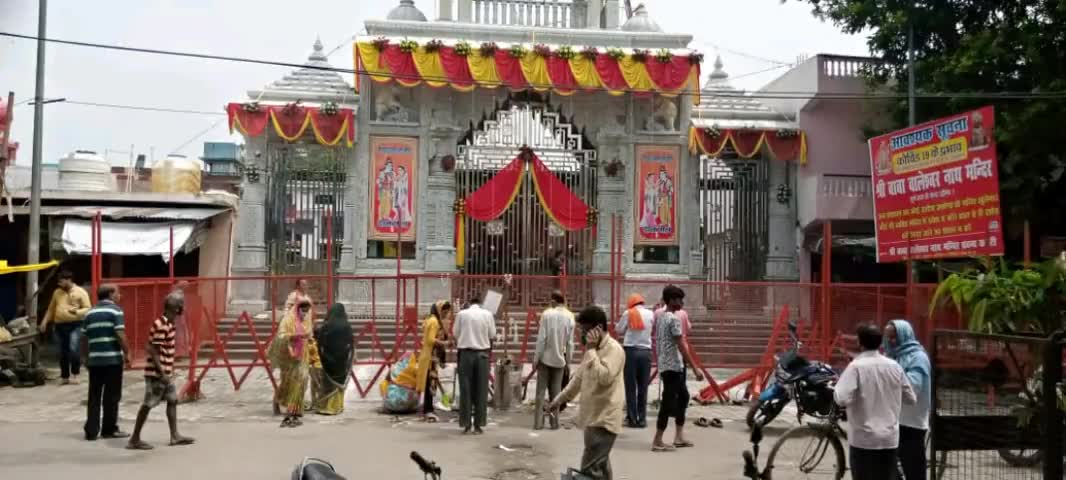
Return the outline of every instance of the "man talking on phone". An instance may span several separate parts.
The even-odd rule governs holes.
[[[599,307],[589,306],[579,313],[576,320],[581,336],[582,344],[586,346],[585,356],[566,387],[546,408],[551,412],[557,412],[560,405],[572,400],[580,393],[580,399],[577,423],[584,431],[584,450],[581,463],[581,473],[596,480],[612,480],[612,473],[609,457],[617,436],[621,432],[624,413],[624,374],[625,354],[621,345],[607,333],[608,326],[606,313]]]

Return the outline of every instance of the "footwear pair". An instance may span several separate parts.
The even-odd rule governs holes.
[[[107,439],[118,439],[129,438],[130,434],[117,429],[115,432],[107,434],[100,435],[100,438]],[[97,436],[86,435],[86,441],[95,441],[97,438]]]

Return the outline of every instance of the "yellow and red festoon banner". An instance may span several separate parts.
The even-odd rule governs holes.
[[[636,220],[635,245],[678,245],[677,174],[679,170],[680,148],[675,146],[638,145],[636,149],[636,183],[634,191],[637,197],[634,203]]]
[[[389,241],[413,241],[415,237],[417,188],[418,142],[416,138],[402,137],[384,137],[372,136],[370,140],[371,158],[369,173],[369,184],[371,203],[369,239]]]
[[[230,133],[237,130],[247,137],[257,137],[263,134],[270,125],[278,136],[288,142],[294,142],[302,138],[308,128],[311,128],[318,143],[327,146],[335,146],[344,141],[346,146],[351,147],[354,142],[355,124],[353,109],[338,109],[334,114],[327,114],[315,107],[264,105],[253,111],[247,111],[242,103],[229,103],[227,109]]]
[[[940,119],[871,139],[869,143],[871,156],[878,262],[971,256],[1002,255],[1004,251],[996,151],[993,135],[995,121],[993,108],[989,106],[954,116]]]
[[[629,53],[618,58],[601,51],[593,59],[579,51],[571,58],[562,58],[556,53],[542,55],[533,49],[518,56],[509,49],[499,48],[486,57],[475,44],[466,55],[458,54],[454,46],[443,46],[428,52],[423,44],[407,52],[398,42],[382,43],[377,40],[359,40],[355,45],[354,53],[357,70],[379,83],[395,81],[401,85],[411,87],[424,83],[432,87],[449,86],[455,90],[467,92],[477,87],[486,88],[506,87],[515,90],[551,91],[564,96],[579,90],[604,90],[613,95],[621,95],[627,92],[655,94],[671,97],[688,92],[697,106],[700,101],[700,63],[688,55],[671,55],[668,62],[651,53],[640,62]]]

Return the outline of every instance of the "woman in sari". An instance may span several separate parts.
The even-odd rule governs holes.
[[[287,297],[285,304],[284,312],[287,313],[297,304],[302,300],[312,301],[308,293],[308,287],[306,279],[298,279],[293,291]]]
[[[354,352],[353,331],[343,304],[335,303],[329,311],[326,320],[315,333],[322,368],[318,392],[318,400],[314,406],[318,414],[335,415],[343,413],[345,390],[351,369]]]
[[[431,307],[430,314],[424,321],[423,328],[423,339],[418,361],[418,373],[416,389],[422,396],[423,405],[422,412],[424,421],[433,422],[437,421],[434,411],[434,392],[438,383],[437,370],[436,352],[442,352],[443,343],[447,335],[447,331],[444,327],[446,321],[449,321],[453,312],[453,308],[450,302],[446,300],[439,301]]]
[[[286,414],[281,427],[295,427],[303,424],[299,417],[303,414],[305,392],[308,385],[312,357],[317,357],[312,353],[317,350],[313,335],[313,311],[309,300],[301,299],[294,308],[288,311],[280,324],[276,335],[270,346],[270,361],[281,370],[281,381],[276,392],[275,399],[276,408],[282,409]]]

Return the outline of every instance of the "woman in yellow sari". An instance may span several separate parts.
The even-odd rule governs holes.
[[[296,305],[285,315],[271,344],[269,355],[271,363],[281,371],[281,380],[275,395],[275,405],[286,413],[281,427],[296,427],[302,424],[301,418],[304,408],[304,398],[308,385],[311,362],[317,358],[317,349],[313,335],[313,313],[311,302],[306,299],[300,299]]]
[[[447,334],[445,323],[451,320],[453,309],[451,303],[443,299],[432,306],[429,316],[425,318],[423,326],[423,340],[417,363],[418,367],[416,390],[422,394],[423,410],[423,421],[436,422],[437,418],[434,414],[434,392],[438,383],[437,374],[437,363],[441,362],[435,358],[437,352],[443,353],[443,347]]]

